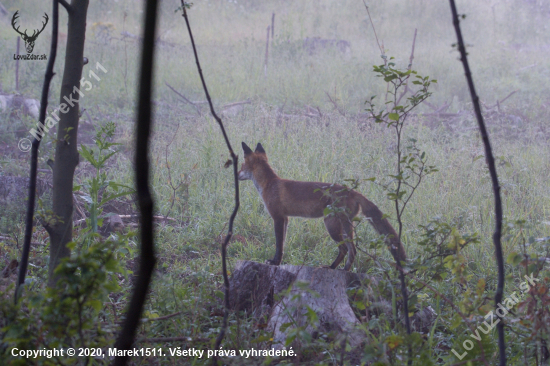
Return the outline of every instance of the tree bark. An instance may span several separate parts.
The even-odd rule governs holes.
[[[72,240],[73,190],[73,181],[75,169],[79,161],[79,154],[77,150],[77,139],[79,115],[79,101],[80,95],[76,88],[80,89],[80,82],[82,75],[87,12],[89,0],[72,0],[68,17],[68,25],[66,55],[60,97],[60,104],[57,113],[59,117],[53,174],[53,190],[52,194],[54,221],[46,226],[51,239],[48,282],[51,287],[55,282],[54,271],[61,259],[70,255],[70,251],[65,245]]]

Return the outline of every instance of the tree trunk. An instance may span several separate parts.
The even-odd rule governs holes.
[[[66,55],[61,89],[59,109],[56,113],[59,117],[53,174],[53,190],[52,195],[54,219],[47,227],[51,241],[50,248],[49,271],[48,281],[50,286],[55,282],[54,271],[61,259],[70,255],[70,251],[65,245],[72,240],[73,195],[72,197],[74,172],[79,160],[79,155],[77,149],[77,139],[79,115],[80,84],[83,66],[83,58],[88,0],[72,0],[68,17],[68,25]]]

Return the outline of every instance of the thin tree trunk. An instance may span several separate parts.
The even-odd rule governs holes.
[[[501,240],[502,222],[502,205],[500,193],[500,187],[494,158],[488,134],[481,111],[479,99],[476,93],[472,77],[467,58],[465,47],[460,28],[459,17],[454,0],[450,0],[450,4],[453,18],[453,23],[456,31],[458,48],[464,68],[466,77],[472,100],[476,117],[485,149],[486,162],[488,166],[493,188],[495,209],[495,230],[493,234],[493,240],[498,271],[498,281],[494,299],[495,303],[495,307],[502,302],[505,279],[505,272]],[[500,366],[506,366],[506,350],[504,328],[504,322],[500,321],[497,325]]]
[[[271,26],[271,40],[273,44],[274,34],[274,24],[275,18],[275,14],[273,11],[272,15]]]
[[[89,0],[72,0],[68,14],[68,26],[65,64],[60,95],[60,105],[57,113],[59,117],[53,174],[53,189],[52,194],[54,221],[46,225],[51,240],[49,266],[48,282],[51,287],[55,282],[54,271],[61,259],[70,255],[70,251],[66,246],[72,239],[73,192],[73,184],[74,172],[79,160],[79,155],[77,149],[77,139],[79,116],[80,81],[82,77],[84,44],[85,38],[87,12]]]
[[[29,183],[29,192],[27,204],[27,209],[25,225],[25,233],[21,259],[19,266],[18,279],[14,300],[17,302],[20,286],[24,283],[27,269],[31,243],[36,195],[37,170],[38,152],[40,143],[40,139],[34,138],[32,143],[31,152]],[[42,92],[39,117],[39,124],[45,125],[46,112],[50,83],[54,75],[53,70],[56,58],[57,48],[58,18],[59,8],[57,0],[53,0],[52,19],[52,38],[49,58],[46,70]],[[18,88],[18,63],[16,69],[16,91]],[[18,37],[17,52],[19,55],[19,39]]]
[[[115,348],[125,350],[131,349],[140,320],[155,263],[153,228],[153,200],[149,188],[149,162],[148,158],[149,146],[149,138],[151,126],[151,97],[153,88],[154,52],[155,36],[157,17],[157,0],[148,0],[146,4],[145,21],[142,52],[137,120],[136,155],[135,165],[137,194],[141,213],[141,247],[139,275],[135,285],[123,328],[117,339]],[[114,361],[114,365],[126,365],[129,356],[117,356]]]

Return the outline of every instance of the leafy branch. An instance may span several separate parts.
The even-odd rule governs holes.
[[[409,114],[432,94],[429,90],[431,84],[438,82],[436,80],[418,75],[416,71],[411,70],[412,62],[411,54],[411,63],[406,71],[398,70],[391,56],[388,63],[384,57],[384,65],[374,66],[374,72],[387,83],[385,108],[377,111],[374,103],[375,95],[365,102],[367,106],[366,110],[377,123],[383,123],[394,131],[397,144],[396,151],[396,174],[389,175],[390,181],[381,185],[387,193],[387,197],[394,202],[396,217],[398,224],[398,240],[401,241],[403,230],[403,214],[410,200],[421,183],[424,177],[437,171],[434,165],[427,165],[427,155],[417,147],[415,139],[408,139],[408,146],[403,146],[403,131]],[[401,295],[403,299],[403,310],[407,334],[411,335],[411,328],[409,316],[409,297],[403,268],[399,258],[395,258],[401,286]],[[404,105],[399,104],[405,92],[409,90],[409,82],[412,76],[413,79],[411,83],[419,87],[406,101]],[[409,345],[408,351],[409,357],[409,365],[412,361],[412,349]],[[400,93],[404,87],[405,91]]]

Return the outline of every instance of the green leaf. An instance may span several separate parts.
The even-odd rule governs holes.
[[[98,163],[94,158],[92,150],[88,150],[85,145],[81,145],[81,149],[79,152],[81,156],[82,156],[96,168],[98,168]]]
[[[507,263],[516,266],[521,262],[522,258],[522,257],[519,253],[515,252],[513,252],[509,254],[506,261]]]
[[[118,261],[113,258],[110,258],[105,264],[105,269],[112,272],[116,271],[118,267]]]
[[[451,322],[450,329],[453,330],[460,326],[463,322],[463,319],[459,316],[461,315],[455,314]]]
[[[315,311],[308,306],[307,307],[307,317],[310,323],[315,323],[318,321],[318,317]]]
[[[285,341],[285,347],[289,346],[296,338],[296,335],[290,335],[292,336],[288,336]]]
[[[287,328],[288,328],[294,324],[292,322],[288,322],[286,323],[285,323],[280,326],[280,330],[281,332],[285,332]]]
[[[97,311],[101,310],[102,306],[102,302],[100,300],[94,299],[95,300],[90,300],[88,301],[88,305],[90,305],[93,309]]]
[[[134,192],[135,192],[134,188],[130,186],[119,183],[113,181],[109,181],[108,185],[116,191],[121,187],[125,188],[128,190],[134,190]]]
[[[399,119],[399,114],[395,113],[389,113],[388,116],[389,119],[394,121],[398,121]]]
[[[98,163],[99,163],[100,166],[103,166],[104,162],[108,160],[109,158],[115,154],[116,154],[117,151],[113,151],[101,157]]]

